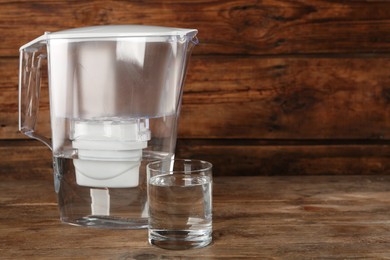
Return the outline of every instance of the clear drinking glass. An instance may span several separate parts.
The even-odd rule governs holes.
[[[149,243],[167,249],[181,249],[198,248],[206,246],[211,243],[212,239],[212,164],[208,162],[199,160],[179,159],[174,160],[165,160],[152,162],[147,165],[149,216]]]

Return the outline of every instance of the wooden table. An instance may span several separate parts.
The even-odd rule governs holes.
[[[390,176],[273,176],[269,177],[215,177],[214,202],[214,243],[206,248],[182,251],[171,251],[158,248],[147,244],[147,230],[101,230],[68,226],[59,222],[55,195],[51,180],[24,181],[20,180],[4,180],[0,182],[0,259],[36,258],[109,259],[180,259],[184,258],[201,259],[280,258],[297,259],[318,258],[345,259],[351,258],[374,259],[390,257]]]

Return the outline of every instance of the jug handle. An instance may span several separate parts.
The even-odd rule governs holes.
[[[19,78],[19,131],[31,138],[41,141],[51,149],[52,149],[51,140],[36,132],[35,130],[38,117],[40,92],[41,86],[41,70],[42,60],[47,58],[47,52],[46,48],[47,44],[46,35],[42,35],[42,36],[24,45],[20,49]]]

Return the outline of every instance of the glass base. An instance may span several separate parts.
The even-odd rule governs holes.
[[[88,216],[74,220],[70,221],[69,219],[62,219],[62,223],[78,226],[97,228],[104,229],[144,229],[148,227],[148,218],[138,219],[133,219],[117,218],[110,216],[106,216],[92,215]]]
[[[208,245],[212,242],[212,232],[211,228],[206,230],[199,230],[195,231],[191,230],[173,230],[175,231],[169,230],[170,231],[164,230],[149,230],[149,243],[164,249],[179,250],[198,248],[204,247]]]

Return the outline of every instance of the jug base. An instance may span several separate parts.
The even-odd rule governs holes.
[[[90,187],[77,184],[77,178],[73,159],[68,158],[54,157],[54,179],[58,200],[61,221],[70,225],[90,227],[105,229],[138,229],[147,228],[148,224],[148,213],[146,183],[146,175],[142,169],[139,178],[139,185],[135,187],[122,188],[110,187],[103,188],[99,187]],[[144,168],[147,161],[141,163],[141,167]]]
[[[77,226],[96,228],[103,229],[144,229],[148,227],[148,218],[138,219],[130,219],[118,218],[107,216],[93,215],[89,215],[91,216],[86,216],[82,218],[76,219],[71,221],[67,219],[62,219],[61,221],[66,224]]]

